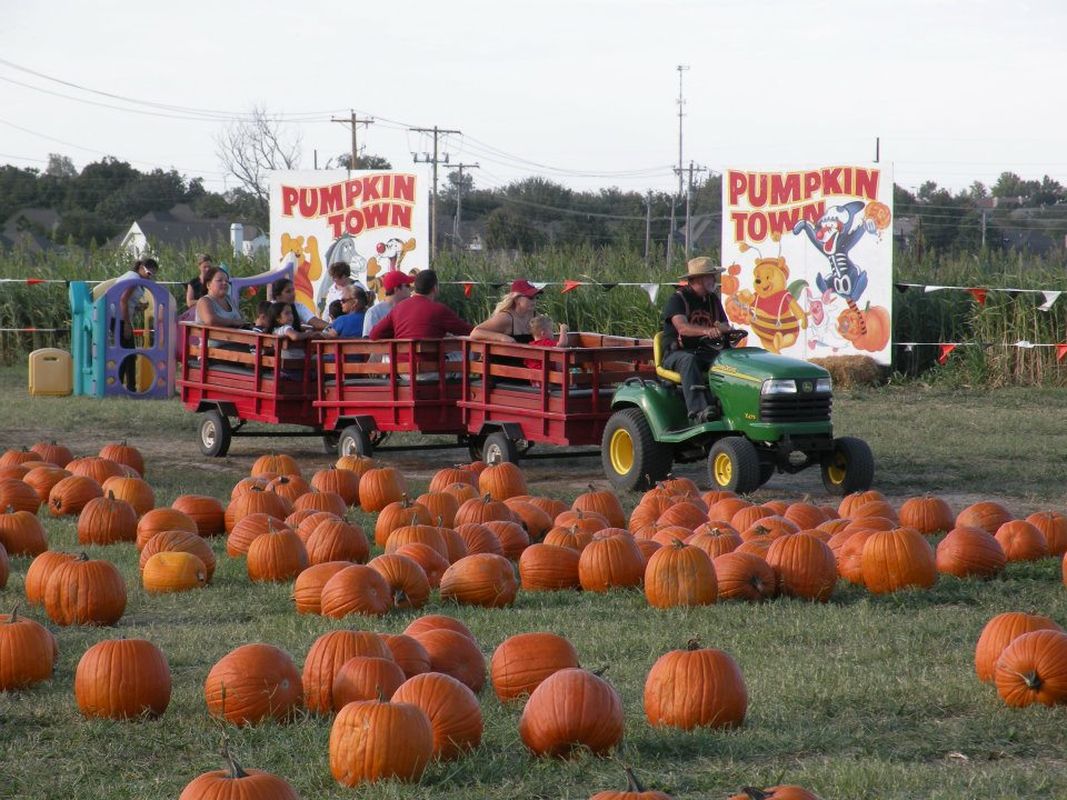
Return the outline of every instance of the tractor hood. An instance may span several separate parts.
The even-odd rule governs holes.
[[[829,373],[823,368],[806,361],[775,354],[760,348],[746,347],[734,349],[725,350],[718,355],[711,369],[712,375],[727,379],[731,378],[761,384],[766,380],[772,378],[816,379],[828,377]]]

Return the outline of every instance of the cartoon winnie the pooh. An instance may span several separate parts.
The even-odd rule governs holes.
[[[807,315],[787,288],[789,270],[784,257],[757,258],[753,272],[753,292],[746,289],[738,292],[737,299],[743,305],[748,307],[753,332],[758,336],[764,348],[777,354],[797,341],[800,329],[807,327]],[[742,244],[742,250],[749,249]]]

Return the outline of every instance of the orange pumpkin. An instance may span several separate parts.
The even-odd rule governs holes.
[[[878,352],[884,349],[889,340],[891,328],[891,317],[884,307],[868,305],[863,311],[854,306],[843,310],[837,318],[837,331],[840,336],[850,342],[855,348],[872,352]]]

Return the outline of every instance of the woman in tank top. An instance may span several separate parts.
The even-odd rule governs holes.
[[[208,293],[197,301],[195,319],[197,323],[216,327],[241,328],[246,326],[239,309],[229,295],[230,280],[228,273],[220,267],[214,266],[206,270],[205,283]],[[223,342],[209,339],[208,346],[226,346]]]
[[[533,340],[530,331],[530,321],[536,314],[536,298],[542,292],[525,280],[520,279],[513,282],[508,293],[497,305],[489,318],[474,328],[470,335],[472,339],[478,340],[527,344]]]

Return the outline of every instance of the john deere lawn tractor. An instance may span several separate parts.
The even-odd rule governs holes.
[[[828,371],[805,361],[774,354],[759,348],[735,346],[745,337],[745,331],[734,331],[705,344],[719,351],[707,376],[712,405],[719,411],[718,419],[695,425],[689,420],[677,373],[661,367],[662,332],[653,339],[657,379],[631,378],[618,388],[612,400],[613,413],[602,438],[602,460],[607,476],[619,490],[647,489],[670,472],[672,465],[707,459],[711,487],[744,494],[759,488],[777,472],[792,474],[812,466],[820,467],[825,488],[834,495],[870,489],[875,466],[870,448],[861,438],[835,437],[831,420],[832,388]]]

